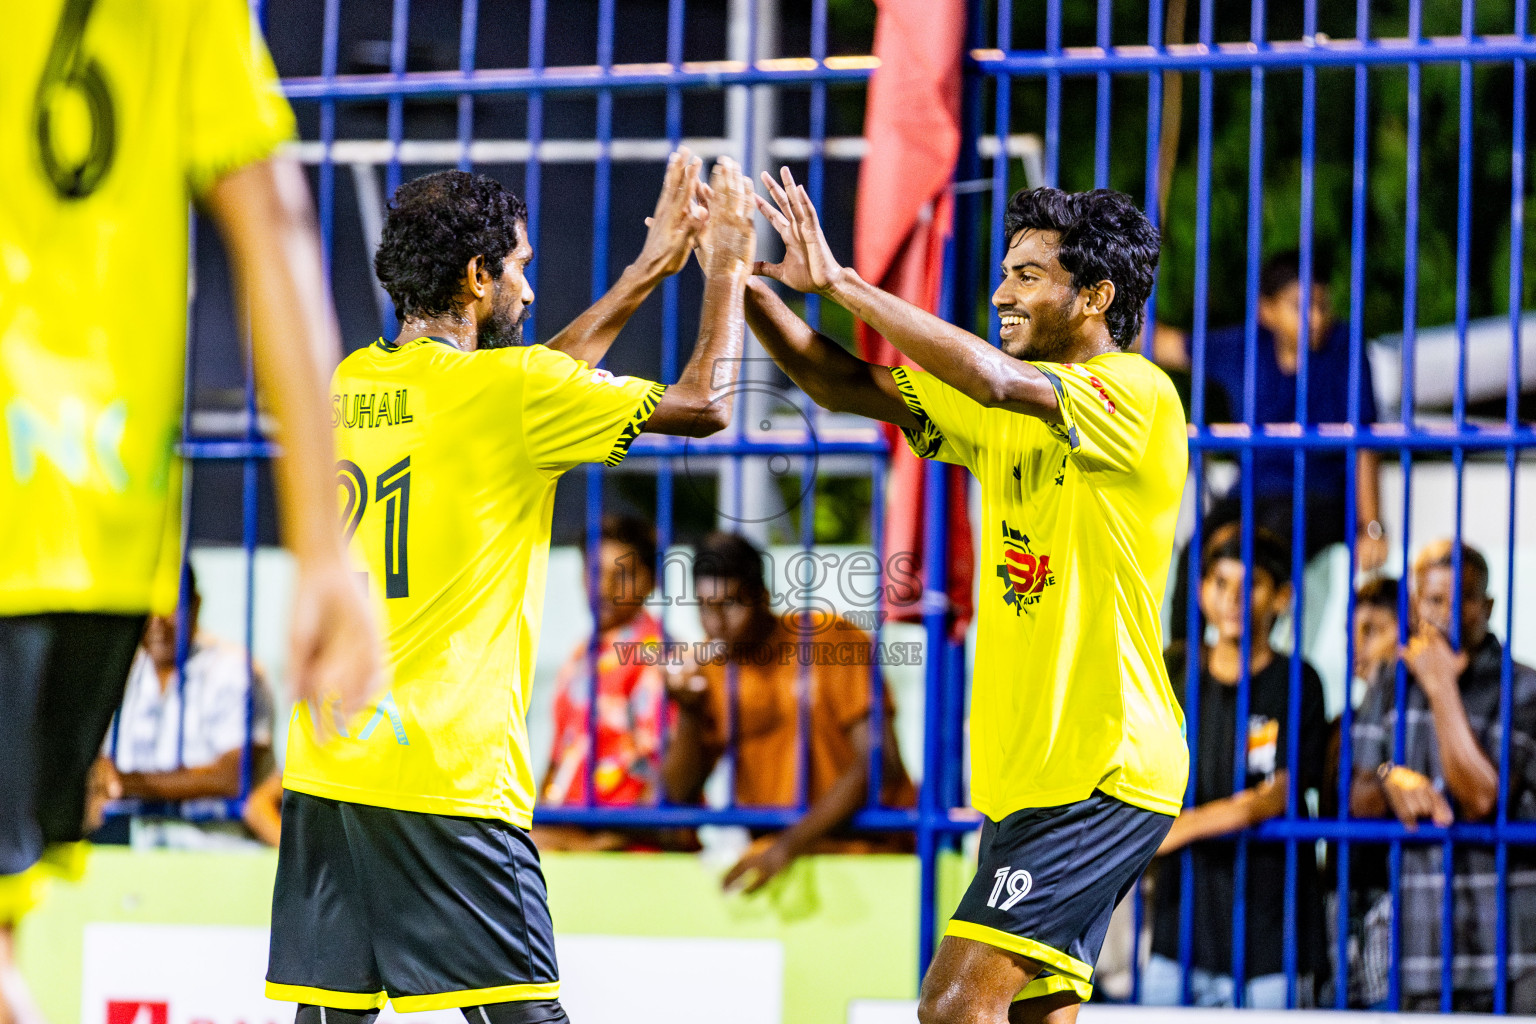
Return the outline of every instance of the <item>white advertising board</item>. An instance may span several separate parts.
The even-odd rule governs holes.
[[[1149,1007],[1090,1003],[1081,1008],[1078,1019],[1081,1024],[1400,1024],[1407,1021],[1424,1021],[1425,1017],[1385,1013],[1317,1011],[1268,1011],[1207,1008]],[[916,1000],[856,1000],[849,1003],[848,1024],[916,1024],[918,1018]],[[1435,1023],[1487,1021],[1488,1017],[1465,1014],[1448,1014],[1434,1017]]]
[[[711,1024],[724,1020],[748,1024],[781,1024],[784,952],[779,941],[761,940],[585,936],[556,936],[562,977],[562,1001],[573,1020],[588,1024]],[[80,1024],[292,1024],[294,1005],[267,1000],[262,992],[269,936],[264,928],[137,924],[91,924],[85,930]],[[463,1024],[457,1010],[398,1015],[386,1009],[379,1024]]]

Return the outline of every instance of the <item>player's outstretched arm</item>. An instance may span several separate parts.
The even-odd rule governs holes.
[[[639,256],[622,272],[618,281],[597,301],[548,342],[548,347],[594,366],[601,361],[629,319],[659,282],[685,266],[696,234],[708,214],[705,208],[694,201],[702,161],[682,146],[669,157],[665,178],[653,216],[647,219],[649,231]]]
[[[677,382],[666,389],[644,428],[648,432],[695,437],[707,436],[725,428],[730,423],[744,337],[743,292],[751,271],[755,239],[752,209],[753,194],[751,183],[731,159],[723,157],[713,168],[708,211],[711,239],[700,327],[694,349]]]
[[[774,201],[770,203],[758,196],[758,207],[784,240],[787,255],[780,264],[758,264],[756,272],[773,278],[800,292],[817,292],[849,310],[925,370],[984,406],[1009,409],[1055,423],[1062,422],[1055,392],[1046,376],[1035,368],[1000,351],[985,340],[862,280],[852,268],[841,266],[833,256],[805,187],[798,185],[787,167],[781,171],[782,185],[765,172],[762,177]]]
[[[888,367],[866,362],[819,333],[794,313],[762,278],[753,278],[748,283],[745,301],[745,319],[770,356],[813,401],[829,411],[854,413],[910,429],[921,426],[902,398]]]
[[[340,356],[339,333],[329,298],[311,201],[301,169],[290,159],[268,159],[231,172],[212,184],[202,203],[220,231],[230,255],[240,308],[248,313],[257,383],[276,416],[281,455],[276,467],[283,538],[298,561],[288,659],[291,687],[295,699],[338,700],[344,713],[362,708],[371,697],[382,676],[380,646],[372,613],[346,562],[335,495],[335,463],[327,397],[329,377]]]

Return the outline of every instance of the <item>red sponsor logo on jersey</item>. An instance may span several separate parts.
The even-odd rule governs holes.
[[[1071,363],[1065,363],[1064,368],[1074,371],[1084,377],[1097,392],[1103,400],[1107,413],[1114,415],[1117,411],[1116,405],[1110,396],[1104,384],[1093,374]]]
[[[1039,602],[1045,589],[1057,581],[1050,565],[1050,555],[1031,552],[1029,537],[1004,525],[1003,562],[998,566],[997,575],[1005,585],[1003,600],[1017,611]]]

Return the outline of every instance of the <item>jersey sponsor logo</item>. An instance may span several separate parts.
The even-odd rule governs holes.
[[[1023,869],[1015,870],[1010,867],[1001,867],[995,873],[995,882],[987,903],[987,907],[1009,911],[1027,896],[1032,888],[1032,877],[1029,871]]]
[[[1080,366],[1068,363],[1063,365],[1088,381],[1104,402],[1106,412],[1114,416],[1117,412],[1117,406],[1110,396],[1104,383],[1093,374]]]
[[[340,710],[339,701],[333,698],[318,706],[314,701],[304,701],[303,705],[310,717],[312,727],[317,730],[323,716],[328,716],[336,734],[344,738],[367,742],[372,737],[382,722],[387,720],[397,745],[406,746],[410,745],[402,714],[391,693],[386,692],[375,706],[374,710],[355,737],[347,730],[345,717]]]
[[[1056,584],[1056,577],[1050,566],[1050,555],[1033,552],[1028,536],[1011,528],[1005,521],[1002,525],[1004,538],[1003,549],[1003,562],[997,567],[996,574],[1004,583],[1003,600],[1018,613],[1024,608],[1038,603],[1046,587]]]
[[[409,745],[409,740],[404,725],[402,716],[391,693],[386,693],[375,709],[374,713],[357,736],[358,741],[365,741],[370,738],[381,721],[387,718],[390,723],[397,745]]]
[[[6,407],[5,416],[10,445],[12,475],[18,484],[27,485],[35,476],[40,458],[45,458],[73,485],[80,486],[85,483],[93,462],[112,491],[119,494],[127,488],[129,476],[120,453],[128,416],[126,401],[118,399],[93,414],[79,397],[65,397],[59,401],[57,415],[51,419],[40,409],[18,396],[12,398]]]
[[[332,428],[372,428],[413,422],[414,417],[409,408],[409,388],[388,391],[355,393],[337,393],[332,395]]]

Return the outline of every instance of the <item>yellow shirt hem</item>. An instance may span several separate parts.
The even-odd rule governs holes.
[[[482,802],[425,794],[409,794],[349,786],[328,781],[309,778],[284,772],[283,784],[285,789],[318,797],[402,811],[501,820],[525,830],[532,829],[532,812],[511,809],[500,803]]]
[[[973,801],[976,810],[997,823],[1010,815],[1026,809],[1061,806],[1087,799],[1095,790],[1108,796],[1141,809],[1177,817],[1182,807],[1182,798],[1169,798],[1122,782],[1099,785],[1077,786],[1028,794],[1003,804],[987,805],[980,801]]]

